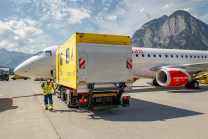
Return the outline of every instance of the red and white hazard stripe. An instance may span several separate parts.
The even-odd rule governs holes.
[[[127,67],[128,69],[132,69],[132,59],[127,59]]]
[[[80,69],[85,69],[85,58],[79,58],[79,65]]]

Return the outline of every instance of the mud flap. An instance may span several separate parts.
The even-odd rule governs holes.
[[[130,97],[131,96],[124,96],[122,102],[122,106],[125,107],[129,107],[130,105],[129,101]]]

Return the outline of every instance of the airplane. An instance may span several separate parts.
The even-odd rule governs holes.
[[[50,77],[50,71],[51,69],[55,69],[56,65],[55,60],[56,62],[56,50],[58,50],[59,46],[60,45],[55,45],[57,46],[53,46],[46,48],[39,52],[35,54],[30,58],[26,60],[19,65],[14,69],[14,73],[19,75],[23,75],[26,77],[45,78],[48,76]]]
[[[163,86],[167,87],[176,86],[180,86],[185,85],[186,89],[187,88],[191,87],[195,89],[199,88],[199,83],[195,80],[194,75],[208,71],[208,51],[186,50],[168,49],[150,48],[146,48],[132,47],[133,71],[134,81],[139,78],[145,77],[146,78],[150,78],[154,79],[153,81],[153,85],[158,86]],[[59,46],[53,46],[47,48],[36,54],[32,57],[25,61],[15,68],[14,73],[28,77],[45,78],[46,76],[50,76],[50,70],[56,68],[55,63],[56,57],[55,53]]]

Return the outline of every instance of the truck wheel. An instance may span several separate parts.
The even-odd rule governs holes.
[[[27,78],[24,78],[24,80],[27,80]]]
[[[61,95],[59,90],[57,97],[60,98],[61,98]]]
[[[69,109],[70,107],[70,103],[68,94],[66,94],[66,104]]]
[[[13,80],[16,80],[16,78],[13,78]]]

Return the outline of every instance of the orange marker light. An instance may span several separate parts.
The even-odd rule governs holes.
[[[88,102],[88,99],[79,99],[80,104],[81,103]]]
[[[123,99],[130,99],[130,96],[123,96]]]

